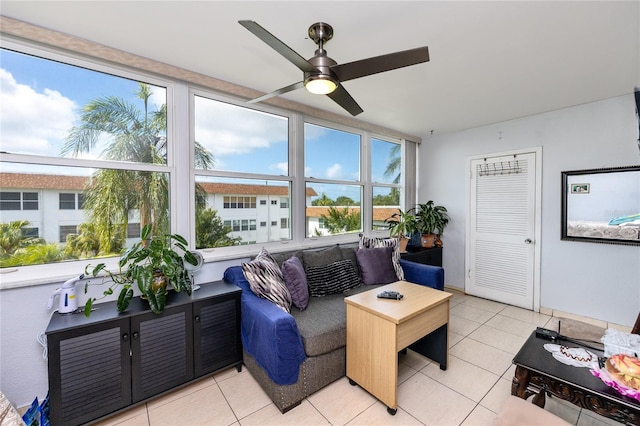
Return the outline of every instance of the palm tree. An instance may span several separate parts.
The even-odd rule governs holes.
[[[69,154],[75,156],[89,152],[95,147],[100,137],[106,134],[112,137],[101,155],[108,160],[150,164],[166,164],[167,154],[167,123],[166,104],[153,111],[149,111],[149,101],[153,89],[145,83],[140,83],[136,96],[143,102],[143,112],[135,104],[114,96],[103,97],[91,101],[82,108],[81,124],[71,129],[61,152],[63,156]],[[135,170],[100,169],[93,174],[86,189],[85,209],[89,211],[89,219],[99,237],[101,254],[108,254],[117,235],[126,235],[129,214],[130,210],[139,210],[141,228],[150,223],[154,226],[153,234],[168,232],[168,176],[163,173]],[[196,167],[210,169],[213,165],[213,155],[196,141],[194,157]]]
[[[395,175],[392,182],[396,184],[400,183],[401,175],[401,168],[402,164],[401,153],[401,144],[394,144],[390,151],[390,160],[384,172],[384,176],[389,177]],[[400,200],[400,196],[398,188],[392,188],[390,194],[393,201],[390,205],[399,205]]]

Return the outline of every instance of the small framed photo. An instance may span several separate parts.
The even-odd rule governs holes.
[[[590,191],[590,184],[588,183],[574,183],[576,184],[571,184],[571,193],[574,194],[588,194]]]

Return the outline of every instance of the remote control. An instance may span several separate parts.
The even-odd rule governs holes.
[[[401,300],[404,296],[396,291],[383,291],[376,296],[379,298]]]

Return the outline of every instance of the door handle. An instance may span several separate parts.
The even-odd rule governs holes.
[[[532,240],[529,238],[528,238],[524,240],[525,244],[532,244]]]

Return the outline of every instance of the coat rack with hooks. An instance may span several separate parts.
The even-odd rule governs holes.
[[[478,176],[489,176],[504,175],[517,174],[522,172],[522,169],[518,162],[516,154],[514,155],[512,160],[488,163],[486,158],[484,159],[484,163],[479,165]]]

